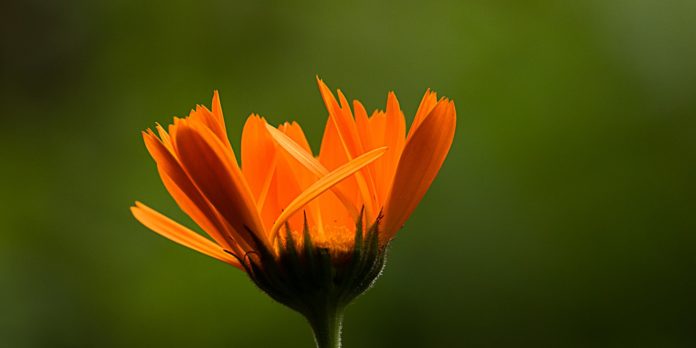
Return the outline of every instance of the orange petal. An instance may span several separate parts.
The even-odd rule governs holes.
[[[226,132],[221,104],[219,94],[217,90],[215,90],[214,93],[212,103],[212,113],[217,123],[221,125],[222,130]]]
[[[296,143],[302,147],[305,151],[311,154],[312,152],[309,144],[303,131],[301,127],[298,123],[293,121],[291,124],[287,122],[278,127],[279,130],[284,133]]]
[[[338,103],[330,90],[327,86],[321,79],[317,78],[318,83],[321,95],[329,112],[329,122],[332,122],[337,132],[337,136],[340,141],[340,144],[348,159],[351,159],[363,151],[357,143],[357,131],[351,114],[343,95],[339,90],[339,96],[342,102],[343,109]]]
[[[168,176],[165,172],[160,169],[159,171],[163,183],[170,194],[182,211],[183,211],[199,226],[220,245],[232,251],[236,251],[236,243],[231,238],[228,240],[218,237],[222,236],[216,223],[220,223],[219,218],[216,218],[214,223],[203,210],[207,208],[201,208],[179,187],[175,181]],[[218,233],[210,232],[207,231],[215,231]]]
[[[350,152],[346,147],[345,141],[341,137],[337,124],[335,115],[343,115],[339,105],[331,92],[323,81],[317,77],[317,82],[323,99],[329,114],[324,131],[319,156],[319,160],[329,171],[337,168],[352,159]],[[337,185],[340,190],[345,193],[350,194],[347,198],[350,200],[352,206],[361,206],[360,193],[356,179],[357,178],[351,177]]]
[[[332,130],[328,127],[328,123],[332,123],[334,132],[327,135],[334,135],[339,140],[335,146],[339,144],[344,153],[347,160],[351,160],[359,154],[364,152],[359,136],[358,131],[346,98],[339,89],[338,94],[340,102],[340,106],[327,86],[321,79],[317,78],[318,83],[322,97],[329,112],[329,120],[327,123],[327,132]],[[374,181],[368,170],[357,172],[353,180],[346,181],[352,186],[351,181],[354,181],[357,189],[351,189],[347,192],[356,192],[359,194],[355,201],[357,205],[365,206],[365,211],[366,219],[374,218],[376,214],[376,197],[371,193],[375,192],[374,185]]]
[[[232,149],[221,142],[208,128],[187,120],[181,120],[172,136],[174,147],[183,166],[193,181],[205,196],[217,209],[235,231],[239,242],[244,241],[248,249],[255,249],[256,244],[253,237],[248,235],[247,228],[257,235],[260,241],[265,244],[264,229],[251,192],[238,166]]]
[[[372,138],[370,134],[369,123],[369,119],[366,111],[363,105],[359,101],[355,100],[353,102],[353,107],[355,115],[356,127],[360,140],[363,145],[365,149],[371,149],[377,146],[373,144]]]
[[[360,140],[359,134],[348,101],[340,89],[338,89],[337,93],[339,97],[342,112],[340,116],[341,128],[342,137],[345,139],[351,152],[351,157],[355,157],[359,154],[364,152],[364,148]]]
[[[276,150],[274,141],[266,129],[266,124],[265,120],[257,115],[252,114],[247,120],[243,129],[241,143],[241,150],[242,172],[257,203],[259,203],[259,199],[264,191],[264,184],[269,182],[273,172],[269,170],[269,165],[275,161]]]
[[[302,131],[297,123],[284,123],[276,129],[268,124],[267,128],[276,141],[281,159],[277,168],[277,181],[278,187],[277,191],[279,206],[284,208],[320,177],[329,172],[311,155],[311,151]],[[321,212],[325,211],[319,205],[319,201],[315,200],[307,204],[304,215],[296,214],[290,217],[288,221],[291,230],[302,230],[304,223],[305,216],[310,226],[316,226],[323,231],[323,226]],[[292,155],[279,144],[278,139],[282,139],[286,146],[296,153]],[[309,161],[317,166],[309,169],[304,165]],[[274,216],[273,223],[282,211],[281,209],[278,215]],[[304,159],[304,163],[300,160],[296,158]],[[318,175],[317,170],[323,173]]]
[[[135,218],[148,228],[161,235],[177,243],[219,260],[225,262],[243,270],[240,264],[235,258],[224,251],[223,248],[209,240],[172,220],[139,202],[135,202],[135,206],[131,207],[131,211]]]
[[[280,188],[278,182],[278,177],[277,166],[278,158],[277,156],[273,158],[273,162],[268,164],[268,173],[267,180],[264,184],[263,190],[257,202],[257,206],[263,223],[266,236],[271,229],[274,222],[277,217],[282,211],[282,207],[278,199],[278,192]]]
[[[334,122],[331,121],[331,117],[329,116],[326,122],[321,143],[319,158],[320,162],[329,170],[333,170],[342,164],[347,162],[349,158],[344,148]]]
[[[229,141],[226,132],[224,122],[222,119],[217,117],[208,109],[205,106],[197,105],[195,110],[191,111],[188,120],[192,122],[199,122],[206,127],[212,131],[218,138],[222,142],[229,145]]]
[[[418,108],[412,124],[409,130],[408,138],[410,138],[423,121],[431,112],[437,103],[437,94],[429,89],[425,93]]]
[[[413,135],[406,144],[398,166],[389,197],[386,203],[384,223],[385,238],[390,239],[405,222],[425,194],[438,172],[445,159],[453,140],[456,123],[456,113],[453,102],[446,100],[441,100],[431,113],[426,117]]]
[[[270,222],[272,226],[268,233],[271,233],[273,224],[291,202],[316,180],[304,167],[299,164],[286,153],[279,154],[276,166],[275,189],[272,193],[276,196],[278,206],[280,209]],[[302,214],[295,214],[288,221],[292,230],[302,231],[303,226],[303,218]],[[313,223],[316,210],[314,209],[315,204],[310,204],[305,208],[310,225]]]
[[[163,145],[171,152],[173,151],[170,138],[169,135],[159,123],[156,123],[156,128],[158,132],[159,137]]]
[[[267,124],[263,118],[259,118],[255,125],[266,143],[267,141],[274,154],[272,160],[260,162],[260,169],[266,177],[263,188],[262,194],[257,202],[265,226],[269,232],[274,222],[285,206],[289,203],[316,179],[304,166],[298,164],[294,159],[290,158],[284,150],[278,150],[277,143],[271,135],[271,131],[280,134],[298,147],[300,151],[309,152],[309,145],[298,123],[285,123],[277,129]],[[291,226],[301,230],[303,220],[302,215],[290,221]],[[310,223],[314,221],[314,209],[310,209],[307,214]],[[258,151],[258,146],[241,149],[253,153]],[[250,144],[246,142],[243,146]]]
[[[372,146],[370,147],[372,148],[386,145],[385,139],[386,131],[386,115],[380,111],[375,111],[369,119],[367,124],[369,131]],[[381,159],[369,166],[373,168],[376,191],[378,200],[382,206],[386,199],[386,195],[391,186],[391,181],[387,182],[386,177],[388,176],[381,169],[381,163],[378,163],[383,159]]]
[[[285,134],[274,127],[267,124],[266,127],[273,138],[284,150],[308,170],[314,174],[315,178],[320,178],[325,176],[330,173],[321,163],[308,152],[304,150],[302,146],[298,144]],[[352,216],[357,217],[358,213],[357,209],[350,200],[337,186],[332,187],[332,191],[347,209]]]
[[[277,143],[279,145],[306,168],[314,173],[318,176],[325,176],[329,171],[303,147],[283,132],[268,124],[266,124],[266,129],[271,136]]]
[[[383,185],[381,188],[380,197],[386,197],[395,173],[397,165],[401,156],[405,140],[405,119],[403,113],[401,112],[399,103],[394,93],[390,92],[387,99],[385,132],[383,145],[389,148],[385,154],[376,164],[378,170],[382,172],[383,178]]]
[[[321,194],[358,171],[384,154],[387,148],[383,147],[368,152],[352,160],[321,178],[309,187],[291,202],[283,211],[276,221],[270,235],[275,237],[279,228],[285,223],[290,216]]]
[[[312,184],[316,179],[316,175],[310,170],[298,162],[295,158],[279,147],[278,147],[284,161],[291,173],[287,174],[294,176],[295,181],[302,190]],[[286,122],[278,127],[278,131],[282,132],[293,143],[300,147],[303,152],[309,154],[311,157],[311,150],[302,130],[300,126],[295,122],[290,123]]]
[[[226,226],[208,200],[204,197],[193,183],[170,150],[172,146],[168,139],[160,141],[150,129],[142,133],[147,149],[157,164],[158,171],[166,187],[181,209],[185,212],[210,236],[219,244],[230,249],[234,248],[235,243]],[[164,131],[159,126],[161,135]]]

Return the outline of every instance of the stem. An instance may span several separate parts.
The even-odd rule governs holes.
[[[343,317],[343,313],[342,309],[330,308],[325,308],[325,310],[313,313],[313,315],[307,316],[314,333],[317,348],[341,348],[341,329]]]

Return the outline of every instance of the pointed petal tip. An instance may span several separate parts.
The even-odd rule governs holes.
[[[317,75],[317,81],[319,88],[322,93],[322,95],[328,92],[332,97],[333,99],[333,94],[328,86],[324,81],[324,80],[320,78]]]
[[[431,99],[437,100],[437,92],[429,88],[428,88],[423,98],[424,99],[428,99],[433,98]]]
[[[386,108],[388,113],[392,108],[396,108],[398,110],[400,107],[398,99],[393,91],[388,92],[387,104]]]
[[[148,141],[155,140],[153,139],[159,140],[159,139],[156,134],[151,128],[147,128],[146,130],[141,131],[141,136],[142,134],[143,140],[147,143]]]
[[[268,124],[266,118],[256,113],[251,113],[247,119],[247,122],[251,121],[252,122],[262,122],[266,124]]]
[[[136,219],[142,224],[156,233],[179,244],[242,269],[241,265],[231,256],[225,253],[220,245],[185,227],[141,203],[136,201],[135,206],[131,207],[131,211]]]
[[[132,212],[134,212],[138,210],[141,210],[148,207],[145,204],[140,201],[138,201],[136,200],[130,208]]]
[[[456,115],[456,110],[454,101],[451,99],[443,96],[438,102],[438,103],[435,108],[444,108],[443,112],[447,114],[448,116],[452,116],[455,117]]]
[[[143,209],[144,204],[139,201],[135,201],[129,208],[130,211],[133,216],[137,218],[137,216]]]
[[[219,93],[217,89],[215,89],[213,93],[212,104],[212,113],[218,118],[218,122],[220,122],[224,124],[223,117],[222,109],[220,99]]]

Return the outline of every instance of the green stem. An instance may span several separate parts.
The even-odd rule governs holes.
[[[330,308],[326,308],[326,310],[317,312],[307,316],[314,333],[317,348],[341,348],[341,328],[343,317],[343,313],[342,309]]]

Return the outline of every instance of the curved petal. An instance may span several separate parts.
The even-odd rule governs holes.
[[[154,210],[139,202],[135,202],[135,206],[131,207],[131,211],[135,218],[148,228],[161,235],[177,243],[219,260],[243,270],[239,262],[232,256],[224,251],[222,247],[205,238],[199,234],[177,223]]]
[[[352,114],[347,100],[340,90],[337,91],[340,102],[340,106],[324,82],[317,77],[317,80],[322,97],[329,112],[329,119],[325,133],[325,140],[331,139],[332,135],[338,140],[331,142],[334,151],[342,149],[346,161],[338,162],[341,164],[353,159],[360,154],[365,152],[359,136],[359,132]],[[345,181],[350,185],[353,181],[357,187],[355,190],[351,189],[346,191],[359,193],[356,201],[356,205],[364,206],[367,219],[375,218],[377,213],[377,206],[376,197],[371,193],[375,192],[374,181],[369,170],[358,171],[352,179]],[[320,151],[320,157],[325,157],[323,152],[324,148],[324,141],[322,141],[322,151]]]
[[[172,152],[170,140],[162,128],[158,126],[158,130],[163,138],[159,140],[151,130],[142,133],[146,147],[156,163],[160,176],[168,191],[182,210],[188,214],[200,227],[220,245],[231,249],[235,248],[236,244],[229,232],[227,227],[211,204],[201,193],[188,176]]]
[[[278,230],[290,216],[321,194],[358,171],[384,154],[387,148],[383,147],[368,152],[354,159],[326,175],[315,182],[291,202],[280,215],[276,221],[270,235],[275,237]]]
[[[340,140],[341,146],[350,160],[358,154],[362,152],[362,147],[359,143],[357,129],[345,97],[339,89],[338,93],[341,104],[338,103],[326,84],[322,80],[317,77],[317,81],[321,95],[329,112],[329,122],[333,123],[337,131],[337,135]]]
[[[319,178],[329,174],[329,171],[315,158],[300,145],[284,133],[272,126],[267,124],[266,127],[273,138],[278,144],[283,149],[316,177]],[[331,190],[346,208],[353,217],[357,218],[358,212],[356,208],[348,197],[343,193],[339,187],[333,186]]]
[[[397,168],[391,190],[386,203],[384,218],[384,238],[390,239],[402,226],[425,194],[444,161],[453,141],[456,123],[456,114],[454,103],[447,100],[441,100],[426,118],[422,122],[415,133],[407,142]]]
[[[180,120],[175,130],[172,134],[172,141],[182,165],[193,181],[205,196],[217,209],[235,231],[240,242],[245,241],[247,251],[251,249],[256,250],[256,244],[253,237],[248,234],[249,229],[255,234],[262,243],[266,242],[263,226],[253,197],[237,163],[231,147],[226,146],[214,135],[210,129],[191,120]]]

